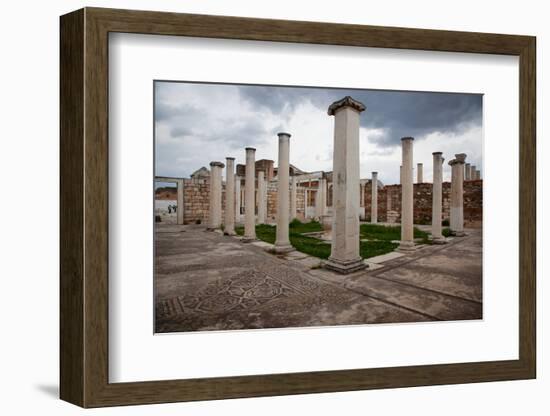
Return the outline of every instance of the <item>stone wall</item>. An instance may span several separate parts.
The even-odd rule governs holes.
[[[483,180],[474,180],[472,181],[464,181],[464,217],[465,225],[469,227],[480,227],[482,222],[482,190]],[[401,213],[401,185],[388,185],[378,190],[378,222],[399,222]],[[431,224],[432,202],[432,183],[421,183],[419,184],[414,184],[414,224]],[[449,219],[450,213],[450,182],[443,182],[443,219]],[[364,205],[366,221],[370,221],[371,213],[371,184],[366,184]]]
[[[204,179],[184,179],[184,223],[206,223],[209,216],[209,178]],[[480,227],[482,223],[482,201],[483,197],[482,190],[483,180],[475,180],[471,181],[464,181],[464,219],[467,227]],[[378,190],[378,222],[399,222],[401,213],[401,185],[388,185]],[[414,224],[431,224],[432,194],[432,183],[427,183],[414,184]],[[269,181],[267,187],[267,222],[274,223],[276,219],[277,205],[277,181]],[[450,182],[443,182],[443,219],[449,219],[450,211]],[[297,190],[297,218],[305,220],[305,195],[304,188],[299,186]],[[364,195],[365,220],[370,222],[371,212],[371,184],[367,183]],[[222,219],[225,211],[225,183],[222,183]]]
[[[277,191],[278,181],[269,181],[267,187],[267,223],[276,223],[277,205]],[[296,196],[297,214],[297,218],[301,220],[305,220],[305,191],[303,187],[298,186]],[[289,210],[290,208],[290,197],[289,199]],[[290,191],[290,184],[289,186],[289,193]]]

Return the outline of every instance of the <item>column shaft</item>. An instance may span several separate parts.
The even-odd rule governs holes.
[[[291,221],[297,218],[297,180],[295,176],[292,176],[291,181],[291,189],[290,210],[290,217]]]
[[[262,224],[266,223],[267,211],[267,191],[266,186],[265,175],[264,171],[258,171],[258,210],[257,223]]]
[[[377,223],[378,205],[377,206],[378,198],[378,181],[377,177],[378,173],[376,172],[372,172],[371,189],[371,223],[375,224]]]
[[[334,115],[333,176],[333,217],[331,255],[324,266],[330,269],[341,273],[350,273],[367,267],[360,256],[359,245],[359,200],[360,196],[359,165],[359,114],[366,109],[363,104],[349,97],[345,98],[334,103],[329,108],[328,115]]]
[[[441,152],[433,152],[433,178],[432,201],[432,238],[434,243],[439,243],[446,242],[442,234],[442,165],[444,160]]]
[[[235,235],[235,185],[234,162],[235,158],[227,157],[226,160],[226,190],[225,211],[224,230],[224,234],[229,235]]]
[[[219,229],[221,227],[222,219],[222,175],[221,175],[224,164],[220,162],[210,162],[211,169],[210,176],[209,215],[208,229],[211,230]]]
[[[422,163],[418,163],[417,166],[417,183],[423,183],[423,165]]]
[[[184,215],[185,211],[184,206],[184,183],[183,179],[178,179],[177,182],[177,222],[180,226],[184,224]]]
[[[277,206],[277,214],[276,237],[274,251],[278,253],[288,252],[293,250],[289,238],[289,144],[290,134],[286,133],[278,133],[279,146],[278,155],[278,171],[277,175],[278,179]]]
[[[401,138],[402,142],[402,188],[401,217],[401,240],[399,248],[400,250],[407,251],[414,250],[414,235],[413,212],[413,143],[414,139],[410,137]]]
[[[463,201],[463,189],[464,167],[465,154],[457,154],[454,159],[449,162],[452,168],[451,187],[450,225],[451,230],[455,236],[464,236]]]
[[[241,176],[235,176],[235,222],[240,224],[242,220],[241,215],[241,201],[242,197],[241,192]]]
[[[244,241],[256,240],[255,223],[255,148],[246,147],[246,152],[245,186],[245,220]]]

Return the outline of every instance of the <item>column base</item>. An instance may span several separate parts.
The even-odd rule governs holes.
[[[400,241],[400,244],[396,251],[406,253],[410,253],[415,251],[416,249],[414,242],[408,241]]]
[[[255,237],[245,236],[243,237],[242,237],[240,241],[244,243],[248,243],[252,242],[257,241],[257,238],[254,236]]]
[[[466,236],[466,233],[463,231],[455,231],[451,230],[451,233],[453,236],[460,237]]]
[[[364,262],[362,258],[357,259],[349,261],[343,261],[339,260],[329,257],[329,259],[323,263],[323,267],[341,274],[348,274],[352,273],[368,268],[368,265]]]
[[[293,246],[289,244],[277,245],[277,243],[275,243],[274,248],[273,246],[272,252],[276,254],[283,254],[291,252],[295,250]]]
[[[206,229],[206,230],[211,232],[215,231],[219,229],[219,227],[212,227],[208,226]]]
[[[448,243],[445,237],[437,237],[432,239],[433,244],[437,244],[439,245]]]
[[[233,230],[224,230],[224,235],[229,236],[235,236],[236,234],[237,233]]]

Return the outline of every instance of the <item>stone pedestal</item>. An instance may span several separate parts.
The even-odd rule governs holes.
[[[452,169],[451,182],[450,220],[450,228],[453,234],[457,236],[464,236],[463,199],[463,189],[464,167],[466,156],[466,154],[456,154],[454,159],[448,162]]]
[[[256,148],[246,147],[245,188],[245,227],[243,241],[251,241],[256,239],[255,224],[255,154]]]
[[[417,183],[423,183],[423,165],[422,163],[418,163],[417,166]]]
[[[290,219],[291,221],[297,218],[297,180],[295,176],[291,176],[291,186],[290,207]]]
[[[289,236],[289,144],[290,134],[286,133],[278,133],[279,146],[278,155],[278,169],[277,173],[278,181],[277,204],[277,214],[276,237],[274,248],[275,253],[284,253],[294,250],[290,243]]]
[[[402,143],[402,194],[401,233],[401,238],[399,250],[407,252],[415,249],[414,244],[413,204],[413,144],[414,138],[410,137],[405,137],[401,139]]]
[[[211,162],[210,183],[209,206],[209,213],[208,230],[215,230],[220,228],[222,223],[222,169],[224,168],[224,164],[220,162]]]
[[[257,194],[258,202],[258,207],[257,224],[265,224],[267,216],[267,185],[265,179],[265,175],[264,171],[258,171],[258,190]]]
[[[324,267],[345,274],[361,270],[367,267],[360,256],[359,247],[359,114],[366,109],[363,104],[348,96],[330,105],[327,114],[335,116],[334,131],[333,160],[333,218],[331,254],[328,260],[324,263]]]
[[[437,244],[445,243],[446,241],[442,234],[442,183],[443,179],[442,174],[443,169],[442,165],[444,160],[442,157],[442,152],[433,152],[433,178],[432,201],[432,241]]]
[[[240,176],[235,176],[235,219],[236,223],[240,223],[242,222],[241,211],[241,202],[242,198],[241,189],[241,183],[242,177]]]
[[[235,186],[234,163],[235,159],[231,157],[226,157],[226,192],[224,224],[224,234],[229,235],[235,235]]]
[[[377,177],[378,173],[376,172],[372,172],[371,189],[371,223],[376,225],[377,221],[378,207],[377,201],[378,203],[378,181]]]

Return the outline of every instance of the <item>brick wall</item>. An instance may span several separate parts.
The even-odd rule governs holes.
[[[483,180],[475,180],[473,181],[464,181],[464,219],[466,226],[475,227],[480,227],[482,222],[482,190]],[[378,218],[379,222],[399,222],[401,213],[401,185],[389,185],[378,190]],[[417,224],[431,224],[432,202],[432,183],[422,183],[420,184],[414,184],[413,190],[414,200],[414,222]],[[444,182],[442,191],[443,197],[443,219],[449,219],[450,213],[450,182]],[[364,203],[366,220],[370,222],[371,212],[371,186],[367,183],[365,191],[365,199]]]
[[[273,223],[276,222],[277,206],[277,181],[269,181],[267,187],[267,222]],[[305,192],[303,187],[298,187],[296,194],[297,214],[297,218],[301,220],[305,220]],[[290,208],[290,198],[289,200],[289,210]],[[289,193],[290,191],[290,185],[289,187]]]

